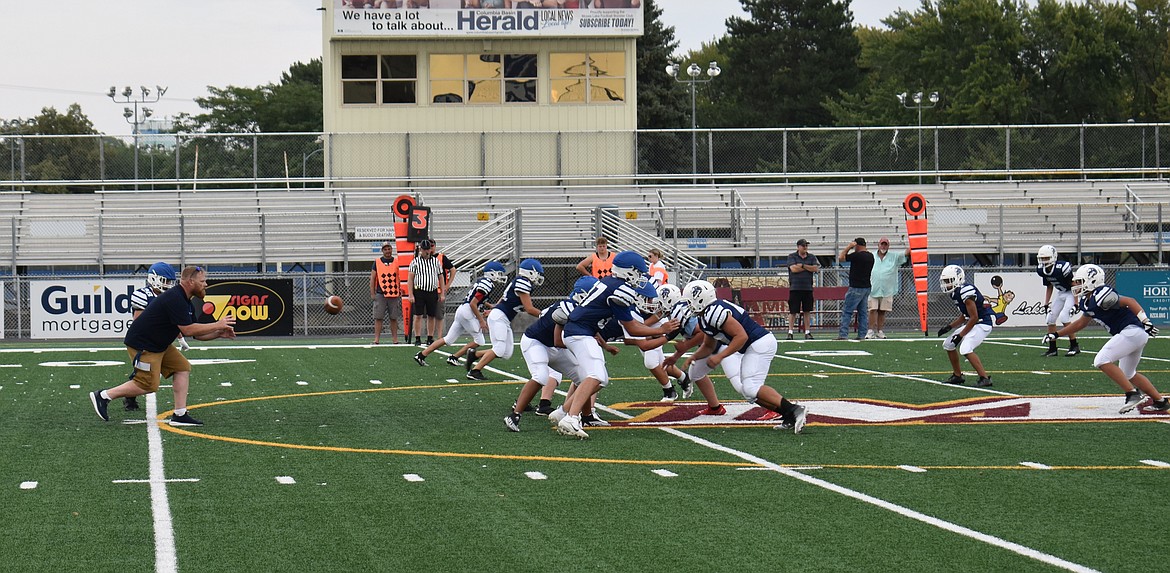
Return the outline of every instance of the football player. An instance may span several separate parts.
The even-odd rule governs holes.
[[[632,319],[638,291],[650,298],[658,296],[648,282],[646,261],[635,251],[623,251],[614,257],[611,274],[600,279],[585,296],[579,306],[571,314],[564,328],[564,343],[577,360],[581,380],[578,390],[566,400],[565,404],[549,415],[550,422],[556,423],[559,433],[585,438],[589,437],[582,428],[581,412],[593,395],[608,384],[609,379],[601,344],[596,337],[604,320],[616,319],[630,334],[636,336],[652,336],[668,333],[678,328],[678,321],[670,321],[658,327],[649,326]]]
[[[133,318],[137,319],[151,301],[159,295],[175,285],[177,281],[176,273],[170,265],[164,262],[156,262],[149,267],[146,277],[146,285],[134,291],[131,296],[131,306],[133,314]],[[134,395],[124,398],[124,406],[126,410],[131,411],[139,410],[139,405]],[[187,351],[190,347],[184,337],[180,334],[178,338],[180,350]]]
[[[705,280],[689,282],[681,291],[698,320],[698,329],[704,333],[704,341],[692,357],[689,374],[693,380],[701,379],[721,365],[732,385],[747,401],[778,413],[782,421],[775,429],[791,429],[798,434],[802,432],[807,419],[807,408],[791,402],[776,390],[764,384],[777,348],[777,341],[772,333],[755,322],[744,309],[726,300],[718,299],[714,286]]]
[[[447,344],[447,341],[455,341],[464,334],[470,334],[472,341],[447,358],[447,363],[456,366],[460,365],[460,357],[465,353],[470,352],[469,356],[474,356],[475,348],[484,343],[483,331],[488,329],[482,308],[490,305],[486,302],[495,284],[501,284],[507,282],[507,273],[503,265],[495,260],[485,264],[482,275],[467,293],[465,300],[457,309],[453,322],[446,335],[436,340],[425,349],[415,354],[413,358],[421,366],[427,366],[426,357],[436,350]]]
[[[943,382],[950,384],[965,384],[965,379],[960,368],[959,355],[963,355],[975,369],[979,376],[976,385],[980,387],[991,387],[992,382],[975,350],[992,330],[994,319],[994,313],[990,306],[986,304],[983,295],[974,285],[966,283],[964,270],[956,265],[948,265],[943,270],[940,277],[940,287],[950,297],[960,314],[954,321],[940,328],[936,333],[940,338],[955,328],[962,328],[943,343],[954,373]]]
[[[544,283],[543,268],[539,261],[530,258],[521,261],[515,277],[505,290],[503,297],[489,313],[487,323],[492,344],[492,348],[483,354],[465,376],[472,380],[486,380],[481,370],[497,357],[507,360],[512,356],[514,348],[514,334],[512,330],[511,322],[519,312],[523,311],[535,317],[540,315],[540,310],[533,305],[531,295],[533,288]]]
[[[521,338],[521,351],[530,372],[530,378],[522,388],[511,412],[504,419],[505,425],[510,431],[518,432],[522,413],[540,390],[542,394],[541,404],[538,409],[547,408],[546,415],[551,412],[551,393],[566,374],[574,380],[578,379],[576,359],[561,343],[561,330],[578,303],[597,280],[591,276],[583,276],[576,281],[569,297],[543,310],[535,322],[527,328]]]
[[[665,365],[662,346],[666,341],[665,335],[655,344],[653,339],[645,339],[649,344],[638,344],[633,341],[638,338],[626,332],[623,338],[627,343],[637,346],[642,354],[644,366],[661,386],[663,394],[661,401],[672,402],[679,398],[679,394],[670,379],[672,375],[679,380],[683,399],[689,398],[693,392],[693,388],[688,377],[676,367]],[[665,312],[659,298],[649,298],[639,293],[637,297],[636,312],[632,314],[634,320],[652,326],[658,322],[669,308]],[[653,284],[654,277],[649,277]]]
[[[1148,340],[1159,332],[1149,319],[1141,306],[1135,299],[1121,295],[1105,283],[1105,271],[1097,265],[1088,264],[1078,267],[1072,278],[1073,291],[1083,315],[1071,323],[1046,335],[1042,341],[1052,346],[1058,337],[1072,334],[1084,328],[1093,320],[1105,326],[1111,336],[1095,357],[1093,364],[1118,385],[1125,393],[1125,402],[1118,412],[1123,414],[1132,411],[1148,397],[1152,400],[1151,404],[1142,408],[1143,412],[1156,413],[1170,411],[1170,403],[1137,368]]]
[[[1037,252],[1037,272],[1046,287],[1045,305],[1048,309],[1047,320],[1047,332],[1052,333],[1057,332],[1057,324],[1066,325],[1071,322],[1071,313],[1076,304],[1072,291],[1072,281],[1073,271],[1070,262],[1058,260],[1057,250],[1052,245],[1043,245]],[[1069,348],[1065,356],[1075,356],[1081,352],[1075,335],[1069,335]],[[1056,356],[1058,352],[1054,338],[1044,356]]]
[[[688,301],[683,299],[681,292],[677,287],[668,284],[659,288],[660,298],[664,305],[669,305],[670,309],[669,316],[680,323],[680,328],[667,335],[667,340],[673,340],[681,334],[684,340],[675,343],[675,352],[664,358],[664,364],[671,366],[676,365],[686,352],[701,345],[706,337],[698,327],[698,318],[693,315]],[[690,379],[689,372],[693,356],[684,360],[680,370],[685,373],[693,386],[698,388],[701,395],[707,400],[708,406],[700,415],[725,415],[726,410],[719,400],[709,375],[696,379]],[[717,346],[716,352],[722,349]]]

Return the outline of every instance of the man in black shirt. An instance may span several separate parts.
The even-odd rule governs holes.
[[[196,323],[191,297],[197,296],[201,299],[206,296],[206,273],[201,267],[188,267],[182,270],[179,284],[162,293],[131,323],[124,340],[132,365],[132,372],[127,382],[106,390],[95,391],[90,394],[91,402],[98,415],[105,421],[109,421],[108,406],[110,401],[119,398],[148,394],[158,391],[161,378],[173,377],[175,410],[168,422],[173,426],[199,426],[203,423],[189,415],[186,406],[191,364],[172,343],[180,333],[186,337],[204,341],[219,338],[235,338],[235,317],[228,313],[215,323]]]
[[[873,254],[867,251],[865,238],[858,237],[841,251],[837,258],[840,263],[849,262],[849,287],[842,305],[842,313],[839,327],[838,340],[844,340],[848,338],[848,333],[853,313],[858,312],[858,340],[861,340],[864,334],[868,329],[868,300],[871,288],[870,278],[874,263]]]

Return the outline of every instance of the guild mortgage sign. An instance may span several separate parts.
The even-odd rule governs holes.
[[[531,2],[513,2],[511,9],[462,9],[460,0],[431,0],[428,8],[359,8],[354,6],[370,6],[363,0],[332,0],[334,36],[421,37],[589,37],[641,36],[643,32],[643,16],[641,7],[623,8],[578,8],[572,9],[538,8]]]
[[[30,281],[30,337],[36,339],[59,338],[122,338],[133,319],[130,299],[133,292],[144,285],[143,278],[129,279]]]

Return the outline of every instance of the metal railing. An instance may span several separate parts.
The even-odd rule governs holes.
[[[701,143],[697,170],[687,158],[692,130],[651,130],[616,132],[433,133],[325,133],[166,134],[136,139],[132,136],[55,136],[0,134],[0,186],[11,190],[44,189],[152,189],[164,185],[189,189],[224,187],[286,188],[329,185],[355,187],[397,182],[410,185],[546,184],[609,181],[681,182],[698,181],[885,180],[911,183],[922,175],[934,182],[972,178],[993,179],[1122,177],[1164,179],[1170,175],[1170,124],[1129,123],[1089,125],[939,126],[743,129],[702,129],[693,133]],[[541,154],[525,154],[523,161],[502,150],[541,148]]]

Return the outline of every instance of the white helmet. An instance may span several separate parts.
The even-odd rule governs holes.
[[[1105,271],[1100,267],[1093,264],[1085,264],[1076,269],[1072,277],[1073,290],[1074,296],[1081,297],[1094,291],[1099,287],[1105,285]]]
[[[1051,245],[1042,245],[1037,252],[1037,262],[1039,267],[1046,273],[1051,273],[1055,267],[1057,260],[1057,251],[1055,247]]]
[[[712,284],[704,280],[695,280],[687,284],[682,291],[684,299],[688,302],[693,312],[697,314],[701,313],[717,299],[715,288]]]
[[[945,293],[950,293],[962,286],[965,282],[965,273],[963,269],[956,265],[947,265],[942,271],[940,278],[940,286]]]
[[[658,298],[649,298],[642,294],[638,294],[636,300],[636,305],[639,311],[644,314],[654,314],[660,311],[662,307]]]
[[[665,284],[658,287],[657,291],[659,300],[663,309],[672,309],[678,302],[682,300],[682,295],[680,289],[676,286],[669,284]]]

